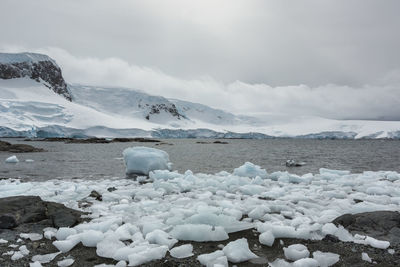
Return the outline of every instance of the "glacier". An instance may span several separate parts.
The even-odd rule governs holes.
[[[279,138],[328,139],[377,139],[381,138],[400,139],[400,121],[336,120],[317,117],[279,114],[263,114],[255,116],[238,115],[197,103],[151,95],[139,90],[128,88],[92,86],[66,83],[62,77],[61,70],[53,59],[45,55],[30,53],[12,54],[0,53],[0,137],[72,137],[76,138],[95,137],[143,137],[166,138],[235,138],[256,139]]]

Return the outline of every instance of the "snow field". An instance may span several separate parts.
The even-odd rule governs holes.
[[[335,235],[342,241],[359,243],[386,250],[390,246],[389,242],[352,234],[342,227],[333,225],[330,221],[343,214],[382,210],[398,210],[400,202],[400,177],[399,173],[382,171],[353,174],[347,171],[340,171],[321,169],[319,174],[308,174],[300,176],[284,172],[267,173],[264,178],[254,174],[254,170],[246,162],[239,175],[226,172],[214,174],[193,174],[190,170],[183,174],[166,170],[158,170],[150,172],[149,179],[152,183],[140,184],[132,179],[96,180],[53,180],[41,182],[22,182],[18,180],[8,179],[0,181],[0,197],[15,195],[37,195],[48,201],[60,202],[71,208],[78,209],[78,201],[88,196],[93,189],[102,194],[103,201],[93,200],[93,205],[83,210],[90,213],[91,222],[80,224],[72,228],[45,229],[45,238],[55,236],[57,240],[53,244],[64,254],[81,242],[85,246],[96,247],[96,251],[99,256],[126,262],[130,266],[136,266],[155,259],[162,259],[168,251],[174,257],[185,257],[191,255],[193,249],[188,245],[173,248],[178,240],[197,241],[219,241],[229,239],[227,234],[248,229],[256,229],[260,234],[259,239],[261,244],[272,245],[277,238],[294,238],[320,240],[327,234]],[[218,265],[227,266],[228,261],[234,263],[248,260],[257,257],[249,248],[246,239],[240,239],[229,243],[220,250],[196,257],[203,265],[210,266]],[[281,259],[271,263],[271,267],[286,263],[292,266],[330,266],[339,259],[339,255],[322,252],[314,252],[311,259],[307,249],[288,246],[285,251],[286,258],[295,262],[290,263]],[[109,187],[115,187],[116,191],[108,192]],[[380,187],[380,192],[370,189]],[[34,258],[40,262],[42,258]]]

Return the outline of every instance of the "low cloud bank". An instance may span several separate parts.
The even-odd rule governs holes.
[[[299,85],[272,87],[266,84],[250,84],[239,81],[228,83],[219,82],[211,77],[205,77],[189,80],[171,76],[160,70],[152,68],[130,64],[122,59],[118,58],[108,58],[78,57],[71,54],[65,50],[58,48],[50,47],[33,50],[37,52],[47,54],[55,59],[62,68],[65,79],[70,83],[76,83],[92,85],[116,87],[125,87],[141,90],[145,92],[170,98],[175,98],[204,104],[236,113],[244,114],[261,113],[271,113],[318,116],[335,119],[362,119],[385,120],[400,120],[400,70],[393,70],[374,85],[366,85],[359,87],[344,86],[331,84],[315,87],[304,85]],[[3,46],[1,50],[7,52],[18,52],[27,50],[21,47],[7,47]]]

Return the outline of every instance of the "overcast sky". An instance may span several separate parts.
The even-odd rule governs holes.
[[[400,120],[400,0],[338,0],[301,0],[297,1],[281,0],[272,1],[262,0],[203,0],[195,1],[145,0],[141,1],[115,0],[34,0],[0,0],[0,51],[11,52],[27,50],[46,53],[55,58],[62,68],[67,82],[100,85],[138,88],[149,93],[198,102],[238,113],[266,112],[289,113],[320,116],[342,119],[390,119]]]

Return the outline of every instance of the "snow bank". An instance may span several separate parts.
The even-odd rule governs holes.
[[[169,155],[165,151],[153,148],[143,147],[132,147],[124,150],[123,153],[126,169],[126,174],[139,174],[148,175],[150,171],[157,170],[167,170],[171,169],[172,163],[169,162]]]

